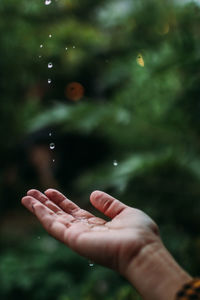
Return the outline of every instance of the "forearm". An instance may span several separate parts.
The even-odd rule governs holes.
[[[145,247],[139,253],[133,260],[129,266],[126,275],[127,278],[138,291],[140,293],[144,300],[174,300],[176,292],[181,288],[183,284],[191,280],[191,276],[184,271],[176,262],[161,242],[149,244]]]

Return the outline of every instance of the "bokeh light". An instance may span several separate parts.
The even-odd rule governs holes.
[[[73,82],[69,83],[66,87],[66,89],[65,93],[67,98],[72,101],[77,101],[81,99],[82,98],[83,98],[85,90],[83,86],[83,85],[78,82]]]

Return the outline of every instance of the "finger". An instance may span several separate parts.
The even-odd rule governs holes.
[[[37,202],[37,203],[33,205],[33,209],[36,216],[42,225],[46,230],[47,232],[57,239],[63,242],[64,242],[64,238],[66,233],[67,227],[69,227],[70,227],[70,223],[68,221],[68,226],[66,221],[65,224],[59,222],[59,217],[55,214],[47,207],[45,206],[41,203]]]
[[[36,200],[30,196],[26,196],[22,198],[21,201],[22,205],[24,205],[30,212],[34,213],[33,207],[34,206],[32,205],[37,203],[37,200]]]
[[[66,212],[76,217],[80,217],[84,218],[94,217],[92,214],[82,209],[77,205],[73,202],[67,198],[61,193],[54,189],[48,189],[45,193],[50,200],[52,201]]]
[[[61,208],[54,203],[48,199],[48,197],[39,191],[34,189],[27,191],[27,195],[32,197],[39,201],[49,208],[49,209],[58,214],[63,214],[63,210],[61,210]]]
[[[91,223],[93,223],[92,222],[101,224],[105,223],[105,221],[99,218],[96,218],[94,215],[87,211],[82,209],[77,205],[73,202],[67,198],[61,193],[54,189],[47,189],[49,190],[45,191],[46,196],[58,206],[63,209],[66,213],[71,214],[73,217],[78,218],[85,218],[90,219]]]
[[[65,218],[65,220],[64,220],[50,209],[34,198],[30,196],[26,196],[22,198],[22,204],[30,211],[36,216],[42,225],[47,231],[49,233],[57,239],[63,242],[64,242],[64,237],[66,233],[67,228],[71,226],[70,222],[71,222],[71,216],[68,215],[70,218]]]
[[[45,206],[33,197],[31,196],[26,196],[22,198],[22,201],[21,201],[24,206],[30,211],[35,214],[34,206],[37,204],[41,204],[44,208]],[[54,213],[53,211],[48,208],[47,207],[46,213],[47,211],[49,215],[53,215]]]
[[[103,192],[99,191],[95,191],[91,194],[90,199],[92,205],[108,217],[113,218],[120,214],[127,206],[121,202],[109,195]]]

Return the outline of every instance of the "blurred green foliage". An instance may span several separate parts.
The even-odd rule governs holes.
[[[100,267],[89,268],[87,262],[54,241],[43,232],[39,240],[35,237],[39,228],[24,221],[21,233],[16,233],[17,223],[7,229],[2,225],[9,221],[11,210],[23,217],[19,198],[30,188],[35,187],[43,189],[55,185],[83,207],[89,208],[88,200],[90,192],[95,189],[103,189],[130,205],[138,207],[148,213],[159,225],[165,244],[181,265],[194,275],[198,275],[200,260],[199,252],[200,248],[200,146],[199,142],[200,126],[200,75],[199,71],[200,55],[200,8],[194,1],[186,1],[184,5],[179,1],[142,0],[102,1],[57,0],[46,6],[43,1],[23,0],[0,0],[0,75],[1,104],[0,117],[1,154],[0,189],[2,222],[0,256],[0,297],[7,300],[16,298],[37,300],[50,299],[66,300],[81,299],[88,300],[99,299],[136,300],[140,298],[128,284],[112,272]],[[45,181],[33,152],[38,147],[47,147],[53,140],[57,148],[50,154],[51,162],[47,162],[50,175]],[[66,84],[75,81],[81,83],[85,89],[85,96],[78,102],[69,101],[65,95]],[[144,60],[144,66],[138,63],[138,54]],[[28,226],[35,232],[22,230]],[[53,63],[52,70],[47,67],[49,62]],[[48,77],[53,81],[50,85],[47,81]]]
[[[84,299],[99,300],[103,298],[107,300],[112,299],[137,299],[137,295],[128,284],[113,272],[99,266],[89,266],[89,262],[85,259],[81,258],[53,239],[53,238],[43,235],[37,236],[27,239],[25,243],[21,243],[14,251],[8,248],[7,251],[0,259],[1,269],[0,267],[1,285],[2,287],[0,293],[1,299],[12,299],[16,298],[27,299],[48,299],[69,300]]]

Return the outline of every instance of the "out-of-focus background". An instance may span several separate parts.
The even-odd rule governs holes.
[[[22,299],[45,300],[102,300],[136,300],[141,298],[124,279],[112,271],[96,265],[91,266],[86,259],[80,257],[52,238],[45,232],[31,214],[22,207],[20,200],[30,188],[37,188],[43,191],[50,187],[57,188],[82,207],[93,211],[89,201],[89,194],[96,189],[104,190],[127,204],[143,210],[159,224],[162,237],[166,246],[184,268],[194,276],[200,275],[200,63],[200,10],[199,1],[123,0],[51,0],[0,0],[0,144],[0,300]]]

